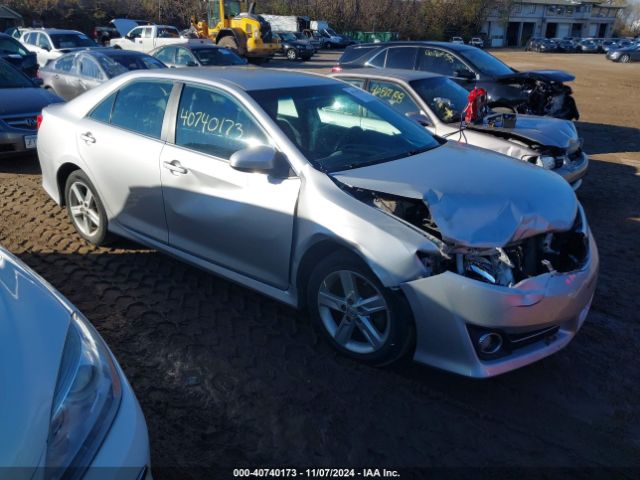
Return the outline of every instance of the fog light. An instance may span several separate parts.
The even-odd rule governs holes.
[[[554,169],[556,165],[555,160],[555,158],[550,156],[539,156],[536,161],[536,165],[548,170]]]
[[[496,353],[502,348],[503,342],[501,335],[492,331],[491,333],[486,333],[480,336],[477,342],[480,352],[487,355],[491,355]]]

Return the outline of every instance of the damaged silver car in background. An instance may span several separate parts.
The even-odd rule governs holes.
[[[569,185],[557,175],[525,162],[505,162],[504,157],[486,150],[440,139],[363,90],[323,76],[265,69],[259,77],[247,69],[227,68],[213,72],[203,69],[128,73],[61,106],[48,107],[43,114],[38,145],[44,188],[57,203],[64,204],[78,233],[91,243],[102,244],[111,232],[141,242],[294,306],[308,308],[315,324],[335,349],[357,360],[383,366],[411,354],[417,361],[466,376],[489,378],[549,356],[567,345],[585,321],[595,289],[599,262],[597,249],[581,206]]]
[[[493,112],[487,108],[482,117],[473,122],[464,123],[464,111],[468,104],[469,92],[450,78],[419,71],[387,69],[358,69],[348,71],[333,76],[368,91],[387,103],[397,111],[417,121],[433,133],[442,137],[481,147],[525,161],[559,174],[577,190],[581,185],[588,168],[588,157],[582,148],[582,142],[573,123],[569,120],[512,113]]]

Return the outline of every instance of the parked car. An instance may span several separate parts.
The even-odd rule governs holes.
[[[49,90],[66,100],[70,100],[83,93],[117,76],[132,70],[167,68],[161,61],[149,55],[139,52],[110,49],[105,49],[75,52],[67,54],[48,64],[39,71],[39,76],[42,80],[44,88]]]
[[[36,52],[39,66],[43,67],[50,61],[58,58],[63,55],[72,51],[81,50],[99,47],[94,41],[84,34],[78,31],[71,30],[49,29],[38,29],[36,30],[27,30],[22,34],[21,41],[29,51]]]
[[[556,50],[559,52],[568,53],[575,53],[578,51],[578,47],[577,43],[572,40],[568,39],[552,39],[556,46]]]
[[[110,40],[110,46],[117,49],[132,50],[147,53],[161,46],[172,44],[177,44],[186,43],[190,39],[183,38],[176,27],[164,25],[147,25],[134,28],[123,37]]]
[[[0,360],[4,366],[1,376],[3,388],[0,400],[0,469],[13,472],[7,478],[104,478],[108,467],[114,472],[131,471],[131,478],[148,478],[150,464],[148,434],[144,417],[135,395],[119,365],[103,339],[81,312],[49,284],[17,258],[4,249],[0,249],[0,304],[3,310],[0,319]],[[123,478],[115,473],[111,478]]]
[[[636,61],[640,61],[640,45],[636,44],[628,47],[611,50],[606,54],[606,58],[615,62],[626,63]]]
[[[274,32],[273,36],[280,41],[280,49],[278,53],[284,55],[290,60],[309,60],[315,52],[315,48],[308,41],[300,40],[291,32]]]
[[[618,42],[617,40],[609,39],[610,40],[605,40],[602,45],[601,50],[602,52],[607,53],[612,49],[616,49],[618,46]]]
[[[308,36],[302,32],[292,32],[296,37],[299,41],[308,42],[314,49],[314,53],[316,53],[322,48],[324,43],[318,37]]]
[[[571,187],[557,175],[524,162],[508,161],[500,154],[440,139],[367,92],[320,75],[265,69],[259,71],[231,67],[223,69],[180,69],[128,73],[64,105],[45,108],[38,147],[45,191],[59,204],[67,205],[73,225],[84,239],[100,245],[110,232],[131,238],[295,306],[307,306],[317,327],[334,347],[347,356],[381,366],[413,353],[415,360],[467,376],[488,377],[517,368],[554,353],[569,343],[585,320],[596,285],[598,253],[582,209]]]
[[[550,39],[543,38],[536,42],[535,51],[539,53],[546,53],[555,52],[558,50],[558,46],[556,42]]]
[[[582,150],[582,142],[572,121],[555,118],[524,115],[517,115],[513,125],[507,123],[503,113],[488,111],[486,116],[478,122],[466,124],[462,131],[461,125],[468,102],[468,91],[449,78],[428,73],[408,70],[362,69],[331,75],[369,92],[389,104],[394,110],[415,120],[436,135],[483,148],[534,164],[559,174],[577,191],[588,168],[588,157]]]
[[[50,92],[43,90],[33,81],[4,60],[0,59],[0,159],[3,159],[35,152],[37,141],[37,118],[43,108],[53,103],[63,102],[60,98]]]
[[[524,50],[528,52],[531,51],[537,51],[537,47],[541,40],[543,40],[542,38],[536,37],[531,37],[525,44]]]
[[[477,48],[484,48],[484,42],[482,38],[478,37],[474,37],[470,39],[469,45],[473,46]]]
[[[450,42],[456,44],[464,45],[465,43],[462,37],[456,36],[455,36],[451,38]]]
[[[7,29],[6,29],[4,33],[8,35],[17,40],[19,40],[24,32],[26,31],[26,28],[20,27],[11,27]]]
[[[598,46],[594,41],[590,40],[582,40],[577,44],[578,46],[578,51],[582,52],[583,53],[596,53],[600,50]]]
[[[192,42],[184,45],[170,45],[158,48],[149,53],[151,55],[169,67],[176,68],[191,67],[227,66],[240,65],[246,65],[248,61],[227,48],[214,45],[209,42],[200,44]]]
[[[333,69],[334,73],[349,69],[366,67],[375,68],[394,68],[425,71],[451,77],[470,91],[475,86],[486,88],[491,107],[506,107],[514,109],[521,113],[537,115],[547,115],[571,120],[580,118],[577,107],[573,98],[571,88],[563,83],[575,80],[573,75],[559,70],[517,71],[486,51],[469,46],[442,42],[416,42],[395,42],[380,44],[364,44],[352,46],[347,48]]]
[[[31,78],[35,78],[37,73],[38,67],[37,58],[36,54],[27,50],[19,41],[8,35],[0,33],[0,58],[10,63],[23,72],[23,73]]]

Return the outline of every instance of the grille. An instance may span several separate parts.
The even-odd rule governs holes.
[[[31,115],[12,117],[6,117],[2,119],[4,122],[12,128],[26,130],[36,130],[37,126],[37,114],[31,114]]]

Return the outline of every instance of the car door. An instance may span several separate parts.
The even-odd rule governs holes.
[[[79,95],[91,89],[96,87],[108,79],[102,71],[97,62],[88,55],[80,55],[77,60],[77,75],[74,79],[74,89],[75,96]]]
[[[128,35],[125,38],[126,45],[126,49],[141,51],[143,50],[142,36],[145,27],[137,27],[130,31]]]
[[[75,64],[76,54],[68,54],[61,57],[50,65],[44,71],[47,78],[46,82],[52,87],[55,93],[67,101],[75,97],[73,82],[75,81],[76,74],[75,69]]]
[[[166,108],[173,86],[172,82],[162,81],[138,80],[130,82],[104,100],[85,118],[80,121],[77,130],[78,151],[109,215],[110,221],[131,232],[165,243],[168,239],[160,179],[159,158],[164,145],[161,135]]]
[[[37,37],[36,44],[36,53],[38,58],[38,62],[41,67],[46,65],[48,61],[59,56],[52,52],[53,46],[48,36],[44,32],[39,32]]]
[[[450,52],[436,48],[426,47],[419,53],[418,58],[417,69],[449,77],[466,88],[470,89],[476,83],[475,73],[461,60]]]
[[[168,142],[161,155],[161,178],[170,245],[195,256],[284,290],[289,286],[289,271],[295,211],[300,185],[299,177],[277,178],[269,174],[234,170],[228,161],[232,154],[249,146],[270,144],[270,140],[253,115],[241,102],[227,93],[217,89],[186,85],[182,91],[175,121],[175,142]]]

